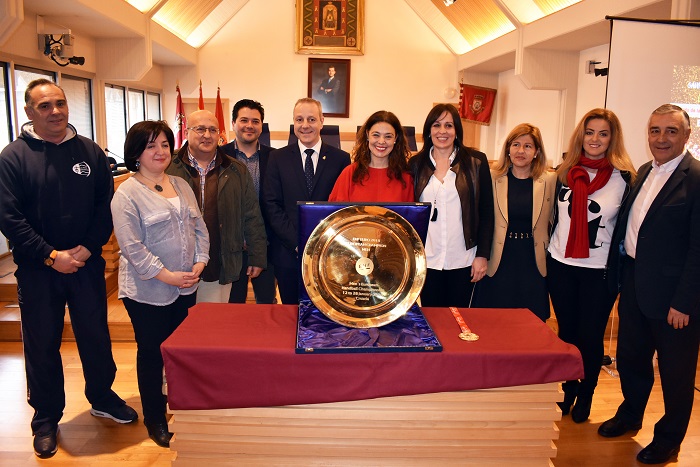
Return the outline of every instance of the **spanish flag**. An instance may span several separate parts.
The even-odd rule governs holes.
[[[176,90],[177,94],[176,98],[175,135],[175,149],[181,148],[187,138],[186,127],[186,115],[185,117],[179,84],[176,84]]]
[[[202,83],[200,79],[199,84],[199,93],[198,110],[203,110],[205,109],[204,105],[204,101],[202,93]]]
[[[221,88],[217,87],[216,107],[215,114],[218,121],[219,131],[219,146],[223,146],[227,143],[226,130],[226,126],[220,94],[220,89]]]

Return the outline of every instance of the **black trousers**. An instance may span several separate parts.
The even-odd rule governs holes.
[[[271,263],[268,263],[268,268],[262,271],[258,277],[250,280],[252,284],[257,304],[271,304],[275,302],[275,281],[274,268]],[[247,275],[248,261],[248,254],[245,250],[242,256],[243,262],[238,281],[233,281],[229,299],[229,303],[245,303],[247,295],[249,279]]]
[[[428,268],[425,283],[420,296],[422,307],[469,307],[473,289],[475,284],[471,282],[471,267],[449,270],[439,270]]]
[[[643,315],[637,302],[634,277],[634,261],[626,260],[623,272],[623,280],[619,308],[620,326],[618,334],[617,362],[624,399],[617,412],[617,416],[630,423],[640,422],[643,418],[646,406],[654,381],[653,354],[657,351],[659,372],[663,394],[665,413],[655,426],[653,440],[670,446],[680,445],[686,433],[691,414],[694,397],[694,388],[700,340],[700,327],[695,315],[690,318],[689,325],[681,329],[675,329],[664,319],[652,319]]]
[[[575,345],[581,353],[584,367],[584,377],[578,386],[578,394],[584,396],[592,396],[597,384],[604,354],[604,339],[606,325],[617,295],[608,290],[604,269],[596,269],[567,265],[547,256],[547,285],[559,329],[559,338],[568,343]],[[568,382],[566,387],[571,387],[574,382]]]
[[[141,303],[128,298],[122,299],[132,322],[137,346],[137,377],[145,424],[166,423],[166,409],[167,397],[162,393],[163,377],[163,362],[160,346],[174,331],[188,315],[188,309],[196,304],[196,293],[188,295],[181,295],[176,301],[169,305],[159,306]]]
[[[76,273],[62,274],[49,267],[36,267],[18,266],[15,275],[17,279],[29,404],[35,410],[31,425],[33,433],[56,428],[62,416],[65,404],[64,376],[60,349],[64,324],[65,307],[67,303],[85,378],[85,395],[92,406],[100,408],[111,408],[125,403],[111,388],[116,374],[116,366],[112,356],[111,343],[107,322],[106,286],[104,276],[105,261],[102,257],[94,255]]]
[[[299,289],[300,283],[299,276],[301,271],[297,268],[288,268],[275,265],[275,274],[280,295],[280,298],[283,304],[289,304],[298,305],[299,301]]]

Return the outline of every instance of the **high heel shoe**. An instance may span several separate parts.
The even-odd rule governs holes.
[[[152,424],[145,424],[150,438],[158,445],[162,447],[168,447],[173,434],[168,431],[167,423],[156,423]]]
[[[583,395],[578,395],[576,402],[571,412],[571,416],[572,420],[576,423],[581,423],[588,420],[590,414],[592,403],[592,395],[588,396],[589,395],[581,396]]]

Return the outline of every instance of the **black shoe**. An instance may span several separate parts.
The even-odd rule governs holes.
[[[642,422],[630,424],[620,418],[617,415],[603,423],[598,429],[598,435],[609,438],[621,436],[630,431],[638,431],[642,426]]]
[[[157,423],[153,424],[145,424],[150,438],[158,445],[162,447],[169,447],[171,438],[172,438],[173,434],[168,431],[168,427],[166,423]]]
[[[58,446],[58,427],[57,429],[44,432],[39,432],[34,435],[33,446],[36,455],[40,458],[50,458],[57,452]]]
[[[577,396],[578,384],[572,384],[569,382],[567,382],[562,385],[562,389],[564,390],[564,398],[563,402],[557,402],[557,404],[561,410],[563,417],[569,414]]]
[[[680,446],[675,446],[669,447],[655,441],[652,441],[651,443],[640,451],[637,456],[638,461],[644,464],[657,464],[664,463],[677,456]]]
[[[97,417],[102,417],[111,419],[118,423],[125,424],[134,422],[138,419],[138,415],[134,409],[124,403],[123,405],[109,408],[103,408],[91,407],[90,414]]]
[[[588,420],[592,404],[592,396],[586,396],[578,395],[576,402],[571,412],[571,416],[572,420],[576,423],[581,423]]]

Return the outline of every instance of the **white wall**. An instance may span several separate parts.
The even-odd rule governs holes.
[[[558,142],[558,138],[560,131],[560,122],[559,111],[561,96],[561,92],[554,90],[530,90],[525,87],[520,78],[515,76],[513,69],[499,74],[497,101],[497,121],[490,126],[490,131],[495,132],[495,147],[486,154],[491,159],[498,159],[504,143],[509,132],[517,125],[521,123],[529,123],[539,128],[544,141],[544,147],[550,166],[555,165],[560,159],[560,146]]]
[[[606,77],[596,77],[592,74],[586,74],[588,60],[600,61],[598,68],[607,67],[608,44],[580,51],[577,85],[575,90],[542,90],[528,89],[512,69],[498,74],[496,106],[491,125],[482,127],[481,148],[489,158],[494,160],[498,158],[506,137],[513,127],[520,123],[530,123],[538,127],[542,133],[549,164],[555,167],[561,160],[561,154],[566,151],[571,131],[564,128],[562,117],[566,100],[565,92],[574,92],[576,96],[576,121],[592,108],[605,107]],[[550,69],[551,73],[557,73],[556,69]],[[473,83],[465,77],[465,82]]]
[[[595,76],[595,74],[587,74],[587,62],[591,60],[601,62],[595,68],[608,68],[609,43],[601,46],[595,47],[581,51],[580,56],[579,76],[576,106],[576,118],[577,122],[591,109],[605,107],[605,98],[607,77],[603,76]]]
[[[198,81],[201,77],[204,97],[215,97],[217,85],[221,87],[222,98],[229,98],[231,105],[242,97],[260,100],[266,111],[265,119],[272,131],[287,131],[292,120],[293,103],[299,98],[307,95],[308,58],[313,57],[351,59],[350,118],[327,118],[325,123],[339,125],[341,131],[352,132],[374,111],[385,109],[396,113],[403,124],[422,128],[424,120],[433,103],[444,100],[443,92],[446,87],[457,87],[456,58],[402,0],[367,1],[365,12],[365,56],[345,55],[303,55],[294,53],[295,4],[287,0],[270,0],[265,2],[249,2],[199,51],[199,70],[194,72],[181,67],[167,67],[164,71],[165,117],[170,120],[174,114],[175,83],[179,80],[183,97],[197,97]]]

